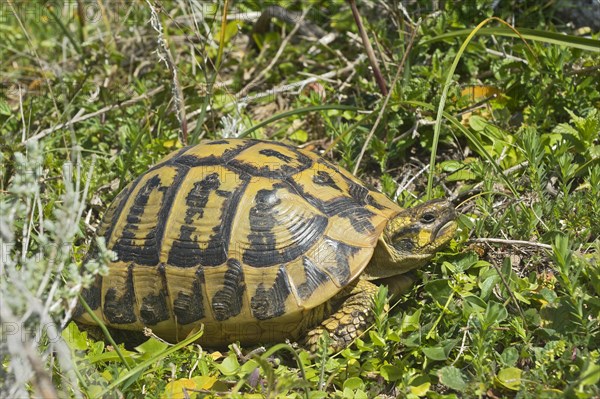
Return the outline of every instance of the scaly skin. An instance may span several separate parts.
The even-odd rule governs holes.
[[[380,286],[364,279],[360,279],[355,283],[350,285],[340,293],[333,298],[331,302],[342,301],[337,311],[333,313],[319,325],[308,332],[306,340],[306,345],[310,351],[314,353],[318,350],[319,338],[325,333],[329,334],[330,342],[329,348],[334,352],[341,350],[348,346],[357,338],[361,336],[374,321],[374,314],[371,306]],[[415,282],[415,277],[411,274],[385,279],[378,282],[388,286],[388,293],[390,297],[395,298],[409,290]]]
[[[434,200],[402,212],[389,222],[375,249],[372,259],[358,279],[351,283],[330,300],[332,314],[326,309],[322,312],[326,315],[331,314],[321,324],[307,333],[306,344],[313,353],[318,349],[319,338],[325,333],[330,337],[329,348],[336,352],[348,346],[358,337],[364,333],[374,320],[372,308],[373,299],[380,285],[388,285],[390,297],[395,297],[407,291],[414,280],[411,271],[426,264],[438,250],[450,241],[457,228],[455,211],[451,204],[445,201]]]
[[[357,282],[348,286],[333,299],[346,298],[336,312],[322,322],[320,325],[308,332],[306,342],[307,346],[312,353],[318,351],[318,343],[319,339],[323,333],[328,333],[330,340],[329,347],[335,352],[343,349],[348,346],[368,328],[374,321],[374,316],[372,310],[372,301],[378,290],[378,286],[366,280],[358,280]]]

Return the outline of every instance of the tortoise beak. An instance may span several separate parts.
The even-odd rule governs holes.
[[[453,236],[457,228],[457,224],[456,220],[458,215],[455,208],[449,201],[443,200],[436,200],[438,206],[440,210],[439,221],[435,227],[432,232],[432,236],[435,237],[435,240],[442,238],[446,238],[448,240]]]

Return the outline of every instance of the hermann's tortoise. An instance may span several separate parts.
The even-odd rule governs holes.
[[[147,327],[164,340],[179,341],[203,324],[204,332],[200,342],[210,346],[222,346],[239,340],[243,345],[306,338],[312,346],[323,331],[329,332],[334,350],[342,348],[364,331],[372,320],[371,299],[379,283],[387,284],[393,294],[403,287],[403,274],[426,263],[438,249],[449,241],[456,229],[455,212],[449,202],[436,200],[405,211],[382,194],[368,188],[351,174],[308,151],[273,142],[239,139],[226,139],[183,148],[171,154],[127,186],[115,199],[105,215],[98,232],[118,258],[109,264],[109,272],[82,295],[98,317],[112,329],[138,331]],[[75,317],[79,323],[93,324],[92,318],[79,307]]]

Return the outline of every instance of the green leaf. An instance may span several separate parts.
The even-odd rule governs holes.
[[[433,299],[437,301],[440,305],[444,306],[452,293],[452,289],[449,284],[449,280],[445,279],[441,279],[437,280],[433,280],[425,284],[425,290],[431,295]]]
[[[320,391],[315,390],[311,390],[309,394],[309,398],[312,399],[320,399],[325,398],[329,395],[328,394],[327,392],[323,390],[324,391],[318,390]]]
[[[486,329],[494,325],[499,323],[504,320],[508,317],[508,312],[505,307],[505,306],[499,303],[495,302],[489,302],[484,315],[484,319],[483,321]]]
[[[406,332],[415,331],[419,330],[421,327],[420,321],[422,309],[417,309],[414,313],[410,314],[405,314],[403,318],[402,317],[402,322],[401,326],[402,330]]]
[[[309,137],[307,131],[306,131],[302,129],[298,129],[293,132],[293,133],[289,135],[289,139],[300,143],[306,143]]]
[[[1,99],[0,100],[0,115],[10,116],[11,114],[11,110],[8,104],[8,103]]]
[[[410,392],[415,395],[419,397],[425,396],[429,390],[431,386],[431,382],[427,376],[419,376],[410,381]]]
[[[354,394],[354,399],[368,399],[368,396],[364,390],[357,390]]]
[[[255,360],[254,359],[250,359],[241,365],[240,370],[243,374],[244,373],[248,374],[252,372],[258,367],[260,367],[259,363]]]
[[[480,297],[470,294],[464,294],[463,296],[463,300],[473,307],[475,309],[477,309],[477,311],[482,311],[487,307],[487,303],[482,299]]]
[[[596,385],[600,380],[600,365],[592,363],[589,363],[587,368],[581,373],[583,378],[579,381],[581,386]]]
[[[472,115],[469,120],[469,124],[472,129],[477,132],[480,132],[484,130],[488,125],[487,121],[483,118],[479,116],[475,115]]]
[[[399,380],[402,376],[403,375],[402,371],[403,370],[398,367],[391,365],[385,365],[381,367],[380,372],[381,376],[387,381],[390,382]]]
[[[235,375],[238,371],[240,367],[237,357],[233,354],[231,354],[222,361],[222,363],[216,366],[223,375],[227,376],[231,376]]]
[[[479,286],[481,290],[481,297],[484,299],[488,299],[491,294],[494,287],[501,281],[500,277],[496,274],[495,275],[491,275],[486,278],[483,282],[479,284]]]
[[[87,332],[81,332],[75,322],[70,322],[66,329],[61,332],[62,337],[73,350],[84,350],[88,348],[87,339]]]
[[[167,384],[161,396],[161,399],[176,399],[197,398],[197,393],[193,391],[198,388],[196,384],[192,379],[185,378],[172,381]]]
[[[471,171],[466,169],[462,169],[449,175],[445,180],[451,182],[457,181],[476,180],[478,176],[474,173]]]
[[[141,359],[145,360],[167,349],[169,345],[166,343],[158,340],[152,337],[140,345],[135,348],[138,352],[142,354]]]
[[[503,364],[509,366],[514,366],[517,362],[519,358],[519,354],[517,349],[514,347],[509,347],[505,348],[501,355],[501,359]]]
[[[427,347],[422,349],[422,350],[426,357],[432,360],[441,361],[446,360],[447,356],[445,351],[443,347]]]
[[[353,377],[346,379],[343,384],[343,388],[345,389],[347,388],[353,391],[355,391],[359,389],[363,390],[365,387],[365,385],[361,378],[357,377]]]
[[[224,38],[224,42],[226,43],[230,41],[232,37],[233,37],[238,33],[238,29],[239,23],[237,20],[230,22],[226,24]],[[215,37],[220,37],[220,33],[218,31]]]
[[[369,335],[373,344],[376,346],[381,347],[385,347],[386,345],[386,340],[379,335],[376,331],[371,330],[370,332],[369,330]]]
[[[465,390],[467,386],[465,382],[461,371],[457,368],[453,366],[446,366],[439,370],[437,374],[442,384],[450,388],[461,392]]]
[[[522,370],[518,368],[514,367],[510,367],[501,369],[496,377],[496,381],[505,388],[516,391],[520,389],[521,384],[521,380]]]

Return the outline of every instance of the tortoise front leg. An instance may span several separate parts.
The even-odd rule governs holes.
[[[332,301],[342,300],[340,307],[319,325],[307,333],[306,344],[311,352],[316,352],[318,348],[318,342],[320,337],[323,333],[327,333],[330,338],[330,343],[329,347],[335,352],[342,350],[349,345],[367,329],[374,321],[374,317],[372,309],[372,302],[374,297],[378,290],[378,286],[366,280],[359,280],[355,283],[351,284],[334,297],[333,296]]]
[[[365,332],[368,327],[374,323],[374,317],[372,309],[373,300],[379,289],[379,285],[388,285],[388,295],[393,299],[398,299],[400,295],[408,292],[416,280],[416,276],[412,273],[408,273],[378,280],[377,285],[367,280],[358,280],[348,286],[330,300],[332,302],[341,302],[333,313],[319,325],[307,333],[306,344],[311,352],[317,352],[319,337],[326,332],[330,338],[330,348],[335,352],[339,351],[350,345],[354,340]]]

